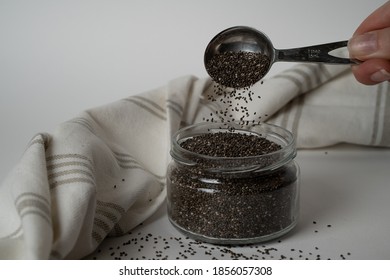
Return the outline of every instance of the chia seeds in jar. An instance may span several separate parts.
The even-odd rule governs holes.
[[[277,238],[287,233],[296,225],[299,211],[299,168],[294,159],[296,155],[295,139],[290,132],[280,127],[263,123],[256,125],[245,126],[232,124],[202,123],[181,129],[172,138],[171,152],[172,160],[168,168],[167,181],[168,216],[172,224],[180,231],[191,238],[206,242],[217,244],[248,244],[262,242]]]

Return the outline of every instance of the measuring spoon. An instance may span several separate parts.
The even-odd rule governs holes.
[[[261,69],[260,74],[256,82],[262,79],[268,72],[274,62],[284,61],[287,62],[318,62],[330,64],[357,64],[361,62],[357,60],[335,56],[328,54],[332,51],[347,46],[348,41],[342,41],[324,44],[305,47],[288,49],[275,49],[269,38],[262,32],[250,27],[244,26],[235,26],[225,30],[216,35],[210,42],[205,50],[204,59],[204,63],[209,74],[215,81],[217,77],[213,77],[207,69],[208,64],[215,55],[230,52],[250,52],[259,54],[268,57],[270,64],[261,67],[268,67],[268,69]],[[241,75],[246,73],[237,73]],[[248,84],[247,86],[252,86]]]

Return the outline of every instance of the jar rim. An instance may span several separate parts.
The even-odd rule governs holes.
[[[265,158],[270,158],[272,157],[280,159],[265,167],[267,169],[275,169],[285,164],[293,159],[296,155],[295,139],[294,134],[282,127],[272,124],[262,123],[245,126],[238,123],[217,123],[203,122],[183,127],[173,134],[171,141],[171,156],[177,161],[186,165],[197,165],[192,159],[195,158],[207,161],[215,162],[219,161],[230,162],[243,162],[252,163]],[[197,135],[208,133],[215,133],[221,131],[230,132],[234,133],[239,132],[250,134],[254,134],[263,137],[280,145],[282,147],[276,151],[260,155],[241,157],[226,157],[205,155],[190,151],[181,147],[180,142]]]

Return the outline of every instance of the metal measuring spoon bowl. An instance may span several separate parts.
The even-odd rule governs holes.
[[[275,49],[270,39],[262,32],[253,28],[245,26],[237,26],[226,29],[215,36],[210,42],[206,48],[204,56],[204,62],[207,72],[214,81],[228,87],[241,88],[248,87],[262,79],[269,71],[273,63],[281,61],[290,62],[309,62],[333,64],[359,64],[358,60],[334,56],[328,53],[337,49],[347,46],[348,41],[342,41],[305,47],[288,49]]]

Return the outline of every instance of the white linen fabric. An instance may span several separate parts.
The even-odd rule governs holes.
[[[79,259],[93,252],[106,237],[122,235],[138,225],[155,212],[165,199],[165,172],[170,159],[169,153],[171,135],[181,127],[203,121],[213,115],[225,105],[219,102],[212,102],[209,97],[215,93],[213,83],[209,78],[199,79],[190,75],[169,82],[166,86],[85,111],[78,116],[60,125],[51,133],[39,133],[30,140],[19,162],[0,185],[0,259]],[[371,146],[390,146],[390,91],[389,82],[374,86],[364,86],[355,81],[348,66],[327,66],[319,64],[301,64],[255,85],[251,89],[254,94],[260,97],[245,105],[251,113],[261,116],[260,120],[282,126],[293,132],[297,139],[298,148],[310,148],[321,147],[343,142]]]

